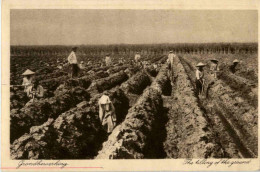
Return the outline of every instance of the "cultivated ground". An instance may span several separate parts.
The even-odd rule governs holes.
[[[28,100],[22,89],[17,87],[11,88],[10,106],[11,133],[10,138],[12,159],[121,159],[134,158],[138,159],[183,158],[252,158],[257,157],[258,132],[258,114],[257,110],[258,100],[257,90],[258,86],[257,54],[186,54],[180,54],[174,59],[173,72],[173,78],[169,78],[166,66],[167,54],[151,55],[147,54],[142,57],[152,63],[162,64],[158,71],[151,66],[144,70],[131,63],[133,56],[129,54],[111,56],[114,66],[106,67],[100,67],[100,57],[95,58],[82,55],[78,57],[86,63],[91,60],[92,64],[87,66],[81,73],[79,79],[70,79],[68,75],[69,68],[65,67],[61,70],[57,68],[57,59],[66,62],[66,56],[59,55],[49,56],[11,56],[11,84],[16,85],[23,83],[21,74],[28,68],[36,72],[46,92],[44,99],[39,100],[28,106],[24,106]],[[98,118],[98,100],[106,89],[116,109],[116,114],[118,119],[117,126],[110,135],[106,134]],[[206,92],[205,96],[198,96],[195,92],[195,65],[200,61],[207,64],[205,68]],[[219,58],[220,65],[219,80],[214,79],[209,72],[210,58]],[[228,68],[235,58],[242,61],[235,73],[231,73]],[[120,57],[124,57],[125,63],[118,63]]]

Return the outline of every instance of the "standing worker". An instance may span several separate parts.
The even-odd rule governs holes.
[[[105,58],[105,60],[106,66],[110,66],[112,62],[111,59],[110,54],[107,54]]]
[[[76,54],[77,48],[78,47],[74,47],[73,46],[72,51],[68,57],[68,63],[70,64],[71,68],[71,76],[72,78],[77,77],[79,69],[77,62],[77,58],[75,52]]]
[[[111,133],[115,127],[116,125],[116,116],[114,107],[107,94],[107,92],[105,92],[99,100],[98,104],[99,106],[99,117],[102,124],[105,129],[106,129],[107,133]]]
[[[229,68],[232,73],[235,73],[236,71],[236,69],[235,69],[239,62],[236,58],[233,62],[233,64],[229,67],[231,68]]]
[[[212,59],[210,60],[212,63],[210,67],[210,70],[215,79],[217,79],[217,72],[219,71],[218,60],[216,59]]]
[[[34,78],[35,72],[32,71],[28,69],[22,74],[24,76],[22,86],[24,86],[24,91],[25,93],[30,85],[31,87],[32,81]]]
[[[197,67],[196,74],[196,92],[199,94],[197,95],[201,95],[203,91],[204,83],[204,76],[203,67],[205,67],[205,64],[204,64],[200,62],[201,63],[199,63],[195,66]]]
[[[172,70],[173,64],[173,58],[175,57],[175,53],[174,55],[173,51],[169,51],[169,53],[167,61],[168,67],[167,65],[168,69],[168,75],[172,80],[173,74]]]
[[[136,63],[139,63],[140,61],[141,56],[139,52],[138,51],[135,55],[134,59]]]

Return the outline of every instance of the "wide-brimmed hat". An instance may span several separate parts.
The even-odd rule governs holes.
[[[232,62],[235,63],[239,63],[239,60],[236,59]]]
[[[207,66],[201,62],[200,62],[195,66],[198,67],[202,67]]]
[[[218,62],[218,60],[216,59],[211,59],[210,61],[214,62]]]
[[[106,53],[106,56],[110,56],[109,52],[107,55]]]
[[[170,52],[169,50],[169,53],[173,53],[172,49]]]
[[[21,75],[25,76],[28,75],[32,75],[36,73],[28,69]]]

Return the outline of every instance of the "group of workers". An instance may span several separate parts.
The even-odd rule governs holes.
[[[206,65],[201,62],[199,62],[196,66],[197,68],[195,73],[196,79],[195,83],[196,87],[196,92],[199,94],[197,95],[202,95],[202,94],[204,90],[205,81],[204,76],[204,70],[203,70]],[[210,70],[210,74],[216,79],[217,79],[217,75],[219,71],[219,67],[218,60],[216,59],[211,59],[210,62],[211,60]],[[167,61],[169,72],[168,74],[171,79],[173,76],[172,65],[174,60],[175,59],[173,58],[177,56],[174,54],[173,55],[173,51],[170,51],[168,57]],[[233,62],[233,63],[229,68],[229,70],[233,73],[235,73],[236,69],[236,65],[237,66],[239,62],[236,58]]]
[[[199,95],[201,95],[204,91],[205,80],[204,79],[204,71],[203,69],[206,65],[201,62],[196,65],[197,68],[196,73],[196,90]],[[219,70],[219,64],[217,59],[213,59],[209,60],[211,61],[210,70],[210,74],[215,78],[213,79],[217,79]],[[232,64],[229,68],[230,72],[235,73],[236,69],[236,67],[239,63],[240,62],[236,59],[235,59]]]
[[[101,97],[98,102],[99,110],[99,118],[102,125],[107,133],[111,133],[115,127],[117,120],[115,112],[115,107],[110,99],[107,91],[105,91]],[[44,95],[44,91],[43,87],[39,83],[39,81],[35,79],[35,72],[28,69],[22,74],[24,76],[22,86],[24,86],[24,90],[29,98],[32,100],[42,98]],[[71,71],[70,75],[72,78],[77,77],[80,69],[84,69],[84,63],[82,60],[79,65],[76,56],[77,47],[74,47],[68,57],[68,64],[70,65]],[[201,62],[196,65],[197,69],[195,74],[196,76],[196,89],[198,94],[201,95],[203,91],[203,87],[205,82],[204,77],[204,73],[203,69],[206,65]],[[175,54],[171,50],[168,55],[167,63],[168,65],[168,74],[171,79],[173,77],[173,73],[172,69],[174,61]],[[210,70],[213,77],[217,79],[217,74],[219,70],[218,59],[211,59],[211,63]],[[141,61],[141,56],[139,52],[137,52],[134,57],[134,64],[142,66],[140,67],[146,68],[146,66],[151,65],[146,61]],[[230,71],[234,73],[236,67],[239,62],[238,60],[234,60],[232,66],[229,67]],[[109,53],[105,57],[105,62],[106,66],[110,66],[112,63]],[[62,69],[64,65],[58,60],[57,63],[59,69]],[[159,69],[159,64],[154,64],[152,65],[155,69]],[[124,63],[124,60],[122,58],[118,60],[120,63]],[[91,65],[90,61],[87,65]]]

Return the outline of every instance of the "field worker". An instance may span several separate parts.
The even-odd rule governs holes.
[[[84,63],[82,60],[79,65],[80,70],[81,69],[84,69],[85,68]]]
[[[195,66],[197,67],[196,74],[196,90],[199,95],[201,95],[202,91],[203,91],[204,81],[204,76],[203,67],[205,67],[205,64],[204,64],[200,62],[201,63],[199,63]]]
[[[38,99],[43,98],[44,94],[44,90],[42,86],[38,84],[40,83],[38,82],[40,81],[37,80],[33,81],[32,85],[27,89],[27,95],[31,100],[32,103],[35,99]]]
[[[32,81],[34,78],[35,72],[32,71],[28,69],[22,74],[24,76],[22,86],[24,86],[24,92],[26,92],[28,88],[28,87],[32,85]]]
[[[140,62],[140,59],[141,57],[139,52],[138,51],[135,55],[134,59],[136,63]]]
[[[79,69],[78,67],[76,54],[75,54],[77,50],[77,47],[73,47],[72,50],[72,51],[68,57],[68,63],[70,64],[71,68],[71,76],[72,78],[77,77]]]
[[[114,107],[107,94],[107,92],[105,92],[99,100],[98,102],[99,108],[99,117],[102,124],[105,129],[106,129],[107,133],[111,133],[116,125],[116,116]]]
[[[173,75],[172,69],[173,63],[173,58],[175,57],[175,53],[174,55],[173,51],[169,51],[167,62],[168,74],[171,79]]]
[[[239,62],[236,58],[233,62],[233,63],[230,67],[230,71],[233,73],[235,73],[236,69],[235,69]]]
[[[105,60],[106,66],[110,66],[112,62],[111,59],[110,54],[107,54],[105,58]]]
[[[153,68],[156,70],[158,67],[158,65],[157,64],[153,64]]]
[[[87,64],[87,65],[91,65],[92,63],[90,60]]]
[[[211,73],[213,74],[214,78],[217,78],[217,72],[219,71],[218,60],[216,59],[211,59],[210,61],[212,62],[210,68]]]
[[[57,67],[58,69],[62,69],[63,67],[63,63],[59,63]]]
[[[123,62],[122,58],[119,58],[119,59],[118,63],[121,64],[123,64]]]

